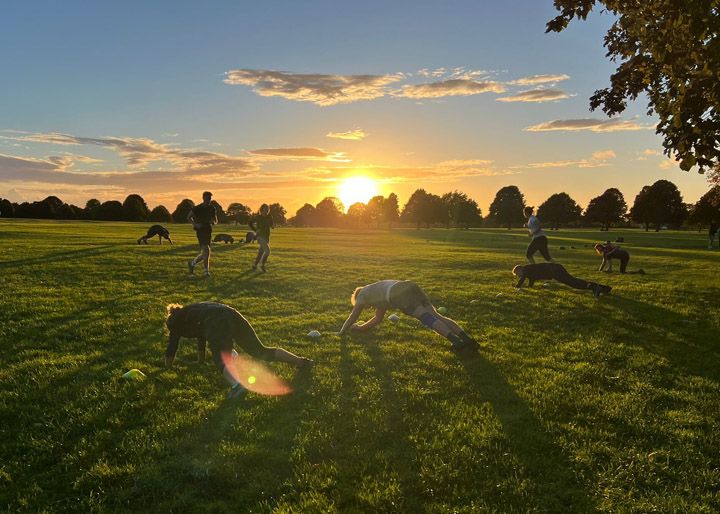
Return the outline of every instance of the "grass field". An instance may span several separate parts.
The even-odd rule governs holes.
[[[613,285],[613,295],[599,299],[557,284],[516,293],[509,268],[523,260],[527,238],[521,230],[406,230],[353,233],[331,230],[281,229],[274,232],[268,274],[247,272],[256,247],[215,246],[212,279],[187,276],[185,260],[197,252],[189,226],[171,226],[176,246],[135,245],[145,224],[3,221],[0,225],[2,282],[0,290],[0,509],[12,512],[579,512],[717,512],[720,508],[720,302],[719,253],[706,250],[704,234],[681,232],[610,232],[625,237],[632,258],[629,269],[645,268],[647,276],[598,273],[599,260],[587,245],[605,236],[592,230],[551,232],[551,251],[573,274]],[[225,402],[226,384],[211,362],[197,366],[193,341],[183,341],[173,370],[162,369],[164,305],[219,300],[238,308],[253,323],[262,340],[317,360],[309,375],[278,363],[270,366],[291,383],[295,393],[281,397],[248,396],[241,401]],[[462,362],[449,352],[446,341],[405,316],[370,333],[341,338],[335,335],[349,311],[352,287],[384,278],[411,278],[483,345],[477,358]],[[119,377],[132,367],[149,375],[143,382],[126,382]],[[312,328],[324,333],[317,341],[304,336]]]

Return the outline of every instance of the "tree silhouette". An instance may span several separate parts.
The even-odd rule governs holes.
[[[84,214],[86,219],[92,220],[96,219],[97,211],[101,204],[100,200],[95,199],[91,199],[86,202],[85,210],[84,208]]]
[[[394,193],[390,193],[383,203],[383,217],[384,221],[388,223],[389,228],[392,228],[392,224],[397,222],[399,219],[399,203],[397,195]]]
[[[680,225],[686,218],[688,214],[680,193],[676,185],[669,181],[662,179],[649,186],[644,186],[635,199],[634,204],[630,211],[630,218],[637,223],[642,223],[648,232],[650,223],[654,225],[657,232],[663,224]]]
[[[143,197],[138,194],[132,194],[127,196],[122,205],[123,207],[123,219],[126,221],[147,221],[150,211]]]
[[[428,229],[432,223],[445,223],[447,219],[447,213],[441,198],[436,195],[428,193],[423,189],[417,189],[411,196],[403,208],[402,217],[405,221],[416,223],[417,228],[420,228],[421,224],[425,224]]]
[[[102,203],[97,210],[96,215],[96,220],[109,221],[121,221],[124,217],[124,212],[123,205],[119,201],[111,200]]]
[[[283,226],[287,224],[286,216],[287,212],[285,208],[279,203],[273,203],[269,205],[269,213],[273,220],[275,226]]]
[[[582,210],[580,206],[565,192],[561,192],[552,195],[544,202],[539,206],[537,216],[555,230],[559,229],[561,224],[569,224],[577,221],[581,218]]]
[[[343,217],[343,205],[341,201],[335,197],[326,197],[317,204],[315,208],[315,223],[317,226],[336,227],[340,225]]]
[[[701,226],[708,225],[713,222],[720,222],[720,185],[716,185],[703,195],[693,207],[690,213],[689,220],[692,223],[697,224]]]
[[[356,202],[349,206],[346,216],[346,219],[349,225],[356,228],[366,221],[365,217],[367,205],[361,202]]]
[[[159,222],[172,222],[173,219],[172,216],[166,207],[162,205],[158,205],[151,211],[148,217],[148,221]]]
[[[444,194],[442,198],[443,203],[448,214],[448,222],[457,227],[463,227],[467,229],[473,225],[479,225],[482,220],[480,209],[475,201],[470,198],[464,193],[457,191]]]
[[[615,188],[609,188],[601,195],[592,199],[591,200],[585,212],[585,218],[589,223],[601,223],[601,230],[607,231],[612,224],[621,222],[627,210],[627,205],[621,192]]]
[[[506,226],[510,230],[513,224],[521,226],[524,222],[523,211],[525,204],[524,197],[517,186],[511,185],[502,188],[497,192],[495,197],[489,208],[489,217],[499,226]]]
[[[173,221],[176,223],[182,223],[187,222],[187,218],[190,212],[195,205],[193,201],[189,199],[183,199],[177,206],[172,215]]]
[[[15,209],[13,205],[9,200],[5,199],[0,199],[0,217],[6,218],[10,218],[14,217],[14,213]]]
[[[237,224],[245,225],[248,224],[252,217],[252,211],[249,206],[243,204],[238,202],[234,202],[229,204],[226,214],[231,219]]]
[[[376,224],[378,228],[379,228],[382,221],[384,221],[384,204],[385,198],[380,195],[372,197],[368,202],[364,214],[364,219],[367,224]]]
[[[296,211],[296,214],[290,221],[291,224],[298,227],[303,227],[314,226],[316,221],[316,211],[315,207],[308,203],[305,203],[301,208]]]

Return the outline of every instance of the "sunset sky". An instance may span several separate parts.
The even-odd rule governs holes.
[[[696,201],[709,187],[702,174],[683,172],[662,154],[661,139],[654,132],[655,119],[645,115],[645,102],[641,99],[615,120],[588,110],[588,99],[597,88],[605,87],[614,68],[604,55],[602,39],[613,18],[601,12],[559,34],[544,34],[545,23],[556,14],[551,0],[456,1],[182,1],[127,1],[101,2],[12,0],[3,3],[0,36],[0,196],[16,201],[41,199],[51,193],[82,206],[88,198],[123,199],[128,193],[141,193],[152,207],[161,202],[171,209],[185,196],[199,201],[202,190],[211,189],[222,205],[238,200],[255,208],[262,202],[281,202],[291,214],[305,202],[316,203],[325,196],[339,195],[346,178],[370,179],[381,194],[398,193],[401,205],[418,186],[437,194],[458,189],[478,200],[484,215],[497,189],[508,184],[518,185],[529,203],[537,205],[554,192],[566,191],[582,205],[608,187],[619,187],[630,204],[641,187],[663,177],[677,183],[687,203]]]

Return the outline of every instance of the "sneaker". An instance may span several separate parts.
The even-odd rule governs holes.
[[[204,278],[210,278],[211,276],[210,272],[209,271],[205,271],[204,276]]]
[[[229,391],[226,398],[229,400],[231,399],[244,397],[248,391],[243,386],[239,384],[234,384]]]
[[[194,266],[193,260],[188,260],[187,262],[189,274],[194,274]]]
[[[477,351],[479,348],[479,343],[473,338],[466,333],[462,331],[459,335],[460,339],[466,344],[468,350],[473,351]]]
[[[260,266],[261,272],[265,273],[266,271],[266,269],[264,265],[262,265]]]
[[[612,289],[612,287],[610,286],[600,286],[602,294],[609,295]]]

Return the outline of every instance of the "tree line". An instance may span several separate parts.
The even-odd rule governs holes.
[[[524,225],[523,209],[526,205],[524,196],[517,186],[511,185],[502,188],[497,192],[485,218],[476,201],[461,191],[452,191],[439,196],[418,188],[401,209],[396,193],[375,196],[366,203],[353,203],[347,210],[338,198],[326,197],[315,205],[306,202],[291,218],[286,219],[287,210],[278,203],[270,204],[270,211],[276,224],[303,227],[349,227],[353,228],[390,227],[399,223],[414,225],[418,228],[437,226],[464,228],[484,226],[513,228]],[[713,222],[720,222],[720,185],[715,185],[694,204],[685,204],[676,185],[663,179],[642,188],[629,209],[622,192],[616,188],[610,188],[592,199],[584,210],[565,192],[553,194],[538,207],[537,213],[547,229],[558,229],[562,227],[599,226],[601,230],[608,230],[613,226],[641,226],[646,230],[659,230],[663,227],[678,228],[684,225],[701,228]],[[91,198],[83,208],[65,203],[56,196],[50,196],[41,201],[14,203],[0,198],[0,217],[77,220],[175,222],[186,222],[188,213],[195,205],[191,199],[183,199],[171,213],[165,206],[160,205],[151,210],[140,194],[130,194],[122,202],[115,200],[103,202]],[[213,200],[220,223],[247,224],[255,213],[250,207],[238,202],[230,203],[226,209]]]

